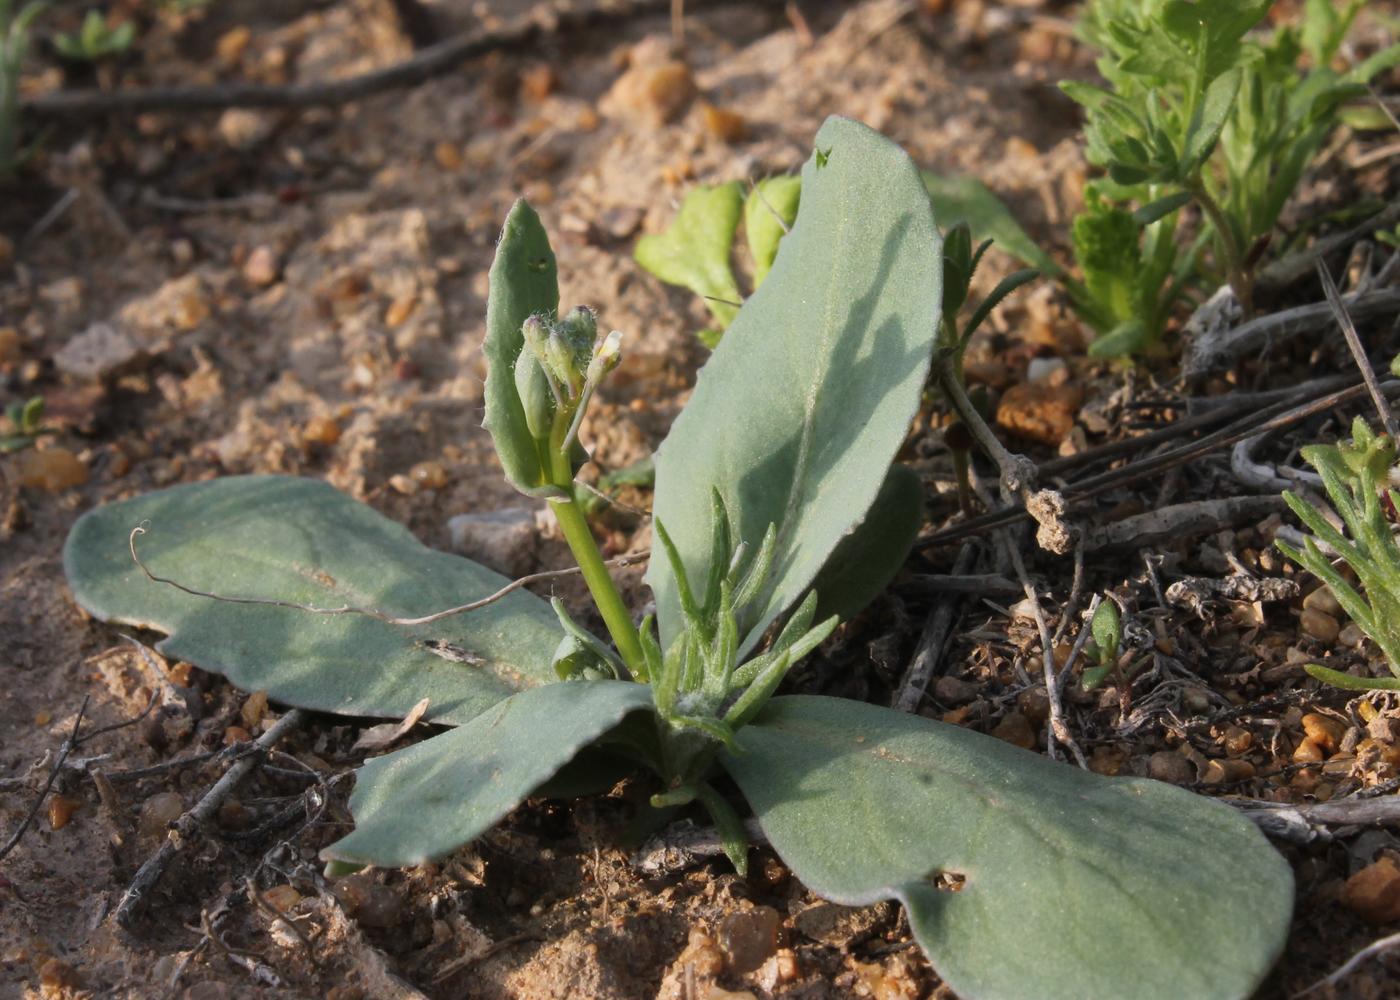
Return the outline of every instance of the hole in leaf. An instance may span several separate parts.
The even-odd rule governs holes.
[[[962,873],[953,871],[939,870],[932,874],[928,879],[929,883],[938,891],[956,893],[963,890],[967,882],[966,876]]]

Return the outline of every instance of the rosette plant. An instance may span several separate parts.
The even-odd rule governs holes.
[[[802,211],[763,284],[744,304],[700,374],[692,397],[655,456],[654,551],[647,576],[656,610],[638,623],[621,598],[579,509],[580,415],[620,350],[585,309],[560,313],[555,259],[538,216],[521,201],[508,217],[491,274],[487,326],[486,422],[509,481],[553,508],[608,630],[600,638],[523,589],[458,616],[425,613],[494,595],[507,581],[465,559],[429,550],[398,526],[318,481],[254,476],[180,486],[90,512],[74,528],[65,555],[76,597],[98,617],[164,630],[163,649],[286,704],[341,714],[400,718],[425,696],[441,734],[365,763],[350,802],[356,827],[324,852],[336,864],[408,866],[452,854],[571,766],[571,777],[605,759],[625,761],[654,790],[654,806],[704,808],[722,834],[736,869],[745,870],[744,812],[751,812],[771,847],[810,889],[841,904],[899,899],[936,971],[963,997],[1245,997],[1256,988],[1283,944],[1294,900],[1290,868],[1253,826],[1227,806],[1152,780],[1100,777],[955,726],[863,703],[821,696],[774,696],[784,675],[837,625],[820,607],[846,607],[903,558],[902,548],[882,545],[878,503],[935,359],[952,346],[940,343],[942,260],[938,229],[917,168],[899,148],[861,124],[834,117],[821,128],[802,178]],[[143,565],[187,590],[154,582],[131,557],[129,535],[144,521]],[[311,614],[301,605],[371,608],[375,613]]]

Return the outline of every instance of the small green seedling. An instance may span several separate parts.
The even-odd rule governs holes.
[[[336,865],[409,866],[449,855],[481,835],[567,768],[570,788],[608,788],[624,774],[650,791],[656,809],[700,808],[709,814],[737,871],[747,866],[746,812],[774,850],[810,889],[842,905],[901,900],[914,935],[952,990],[977,998],[1248,997],[1285,942],[1293,902],[1292,871],[1252,824],[1227,806],[1150,779],[1107,779],[950,724],[842,698],[775,694],[784,676],[815,649],[903,550],[849,547],[887,504],[908,496],[910,478],[890,471],[944,343],[941,238],[918,171],[900,148],[859,123],[833,117],[820,130],[802,178],[802,209],[763,283],[740,308],[655,457],[654,552],[647,574],[656,609],[637,624],[610,577],[579,506],[580,416],[620,350],[585,309],[560,313],[555,259],[540,220],[523,201],[510,212],[491,272],[487,322],[486,421],[507,479],[554,510],[608,633],[604,641],[544,601],[467,560],[429,550],[398,525],[320,482],[284,477],[242,477],[183,485],[95,510],[77,522],[64,553],[76,599],[96,616],[165,630],[161,649],[287,704],[348,715],[402,717],[428,697],[427,719],[449,730],[364,764],[350,802],[355,828],[323,852]]]
[[[50,432],[43,424],[44,401],[42,397],[33,397],[24,403],[16,402],[6,408],[5,415],[9,425],[8,431],[0,436],[0,454],[19,451],[32,446],[39,437]]]
[[[78,33],[57,33],[52,41],[60,56],[72,62],[93,62],[126,52],[135,40],[135,25],[129,21],[123,21],[115,27],[109,26],[107,19],[99,10],[89,10]]]
[[[1081,679],[1083,690],[1090,691],[1100,686],[1117,665],[1122,638],[1122,625],[1118,604],[1111,598],[1106,598],[1098,605],[1090,624],[1093,647],[1088,651],[1096,662],[1095,666],[1084,670]]]
[[[15,11],[12,0],[0,0],[0,181],[12,176],[25,157],[25,150],[20,141],[19,115],[19,88],[21,64],[28,50],[31,27],[46,5],[40,2],[27,3]]]
[[[1281,541],[1275,542],[1281,551],[1326,584],[1348,616],[1377,644],[1396,677],[1392,679],[1360,678],[1315,664],[1305,666],[1308,674],[1328,684],[1351,690],[1400,690],[1400,553],[1393,532],[1400,495],[1389,486],[1390,474],[1396,463],[1396,444],[1386,434],[1376,434],[1362,418],[1355,419],[1350,443],[1305,446],[1301,454],[1319,472],[1330,502],[1345,531],[1345,535],[1322,510],[1292,492],[1284,492],[1285,501],[1315,536],[1307,538],[1301,551]],[[1323,549],[1324,545],[1343,560],[1358,578],[1360,591],[1342,576]]]
[[[696,187],[687,194],[674,221],[664,233],[641,237],[635,250],[635,258],[642,267],[663,281],[689,289],[703,298],[718,326],[698,333],[702,342],[713,349],[741,307],[743,299],[731,262],[741,218],[752,262],[754,290],[762,284],[771,268],[780,242],[795,220],[800,194],[800,179],[793,177],[772,177],[756,183],[745,200],[740,183]]]

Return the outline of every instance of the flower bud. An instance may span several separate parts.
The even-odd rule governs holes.
[[[620,362],[620,346],[622,338],[622,332],[614,330],[608,334],[597,348],[589,365],[586,377],[588,382],[595,385],[605,376],[618,366]]]

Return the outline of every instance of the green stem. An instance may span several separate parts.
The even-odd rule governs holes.
[[[550,499],[549,506],[579,566],[592,597],[627,668],[638,681],[648,682],[648,674],[645,657],[636,627],[603,559],[586,519],[577,501],[577,492],[572,480],[572,469],[568,454],[561,446],[552,449],[551,469],[553,484],[568,493],[568,499]],[[563,433],[556,433],[555,437],[562,438]]]
[[[1219,234],[1227,281],[1233,290],[1246,318],[1252,315],[1252,280],[1243,267],[1243,252],[1236,239],[1236,235],[1225,212],[1209,192],[1201,178],[1197,177],[1186,185]]]

